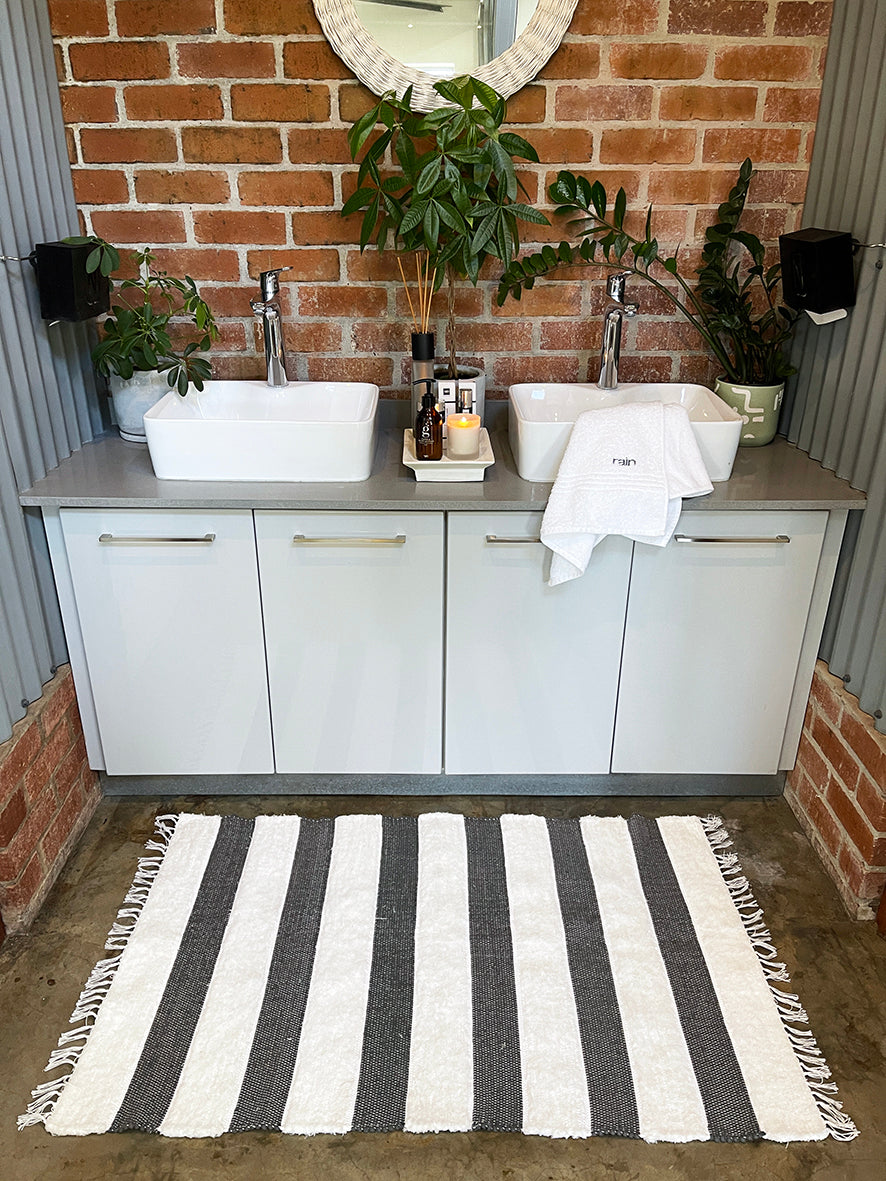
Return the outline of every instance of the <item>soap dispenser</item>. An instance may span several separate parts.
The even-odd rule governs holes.
[[[415,384],[427,386],[422,396],[422,404],[415,421],[414,438],[416,460],[420,461],[433,460],[441,460],[443,455],[443,416],[437,408],[433,379],[421,379]]]

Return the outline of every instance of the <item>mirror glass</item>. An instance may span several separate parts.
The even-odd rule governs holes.
[[[538,0],[389,0],[353,0],[358,20],[381,48],[407,67],[420,70],[436,79],[474,73],[478,68],[491,62],[514,44],[535,12]]]

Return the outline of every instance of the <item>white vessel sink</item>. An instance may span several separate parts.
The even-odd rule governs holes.
[[[656,401],[682,404],[686,410],[711,482],[726,481],[731,474],[742,426],[741,416],[705,386],[682,383],[621,383],[616,390],[602,390],[592,383],[522,383],[509,388],[509,440],[520,477],[527,481],[550,482],[555,479],[575,420],[584,411],[638,401]]]
[[[184,399],[172,390],[144,415],[148,446],[156,476],[166,479],[228,481],[349,482],[365,480],[370,474],[375,445],[378,386],[365,382],[292,382],[282,390],[269,387],[264,381],[218,381],[207,381],[201,393],[192,388]]]

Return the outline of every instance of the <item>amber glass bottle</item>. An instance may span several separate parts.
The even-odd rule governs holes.
[[[441,460],[443,453],[443,416],[435,405],[435,394],[429,389],[422,395],[422,406],[416,418],[414,434],[416,460]]]

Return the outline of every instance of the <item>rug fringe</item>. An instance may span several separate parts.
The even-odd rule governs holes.
[[[775,981],[790,983],[790,977],[785,964],[779,961],[773,941],[747,879],[744,875],[737,854],[725,851],[733,845],[721,816],[711,815],[700,819],[730,895],[757,955],[786,1033],[828,1132],[835,1140],[850,1141],[859,1135],[858,1129],[836,1097],[837,1085],[830,1081],[831,1071],[809,1027],[808,1016],[796,995],[775,986]]]
[[[75,1027],[62,1033],[57,1048],[50,1054],[45,1073],[63,1066],[71,1068],[64,1075],[40,1084],[31,1093],[32,1100],[17,1121],[19,1130],[46,1122],[68,1082],[85,1047],[101,1006],[112,984],[122,957],[161,865],[178,820],[178,815],[165,815],[156,817],[154,837],[145,845],[146,850],[160,855],[140,858],[135,876],[105,943],[105,949],[119,951],[117,955],[99,961],[92,970],[68,1022]]]

